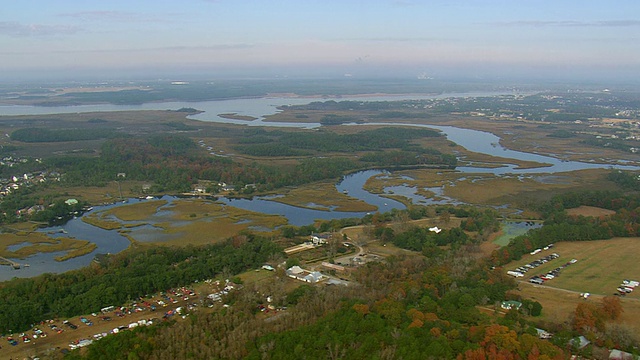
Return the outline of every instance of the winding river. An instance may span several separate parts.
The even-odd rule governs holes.
[[[94,105],[51,107],[17,106],[0,106],[0,115],[25,115],[109,111],[178,109],[184,107],[193,107],[204,112],[189,117],[196,120],[239,124],[253,126],[264,126],[314,128],[321,125],[313,123],[277,123],[264,121],[264,116],[276,113],[280,105],[304,104],[314,101],[331,99],[289,98],[255,98],[191,103],[183,102],[152,103],[136,106],[100,104]],[[510,150],[499,145],[499,137],[491,133],[448,126],[398,124],[394,123],[383,123],[390,126],[416,126],[432,128],[442,131],[449,139],[471,151],[507,158],[537,162],[550,165],[537,168],[519,169],[510,163],[498,168],[460,167],[456,169],[463,172],[503,174],[552,174],[558,172],[599,168],[613,168],[633,170],[640,170],[638,166],[600,164],[572,161],[565,161],[552,157]],[[32,277],[46,272],[57,273],[79,268],[88,265],[97,253],[116,253],[123,250],[129,245],[129,241],[115,231],[104,230],[85,223],[78,217],[59,227],[42,229],[46,232],[56,232],[52,237],[65,236],[94,241],[99,247],[92,253],[62,262],[52,260],[61,253],[41,253],[24,260],[12,259],[20,263],[29,263],[30,267],[15,270],[7,266],[0,267],[0,282],[15,277]],[[366,213],[327,211],[299,208],[258,197],[251,200],[221,198],[220,201],[231,206],[271,214],[279,214],[288,218],[290,224],[299,226],[309,224],[318,219],[327,219],[353,217],[362,217]],[[338,191],[347,192],[353,197],[374,205],[382,212],[394,209],[405,209],[404,205],[394,200],[376,195],[363,190],[363,185],[370,177],[382,174],[381,170],[369,170],[349,175],[336,185]],[[339,100],[383,101],[444,98],[455,96],[480,96],[503,95],[498,93],[467,93],[465,94],[454,94],[415,96],[347,97],[332,99]],[[415,196],[415,189],[401,186],[397,186],[384,190],[412,198],[417,203],[430,204],[439,203]],[[253,121],[238,120],[223,118],[217,114],[232,113],[256,117]],[[455,203],[454,199],[445,199],[443,203]],[[92,211],[99,211],[106,208],[98,206]],[[437,193],[437,189],[429,189]]]

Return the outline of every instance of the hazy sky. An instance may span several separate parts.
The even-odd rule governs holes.
[[[113,78],[121,74],[152,74],[183,75],[200,73],[234,76],[355,76],[416,76],[423,72],[436,77],[459,73],[466,76],[555,75],[640,77],[640,1],[545,0],[529,1],[505,0],[279,0],[17,0],[4,2],[0,14],[0,80],[26,77],[98,74]]]

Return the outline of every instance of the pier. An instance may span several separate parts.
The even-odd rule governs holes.
[[[11,266],[15,269],[20,269],[22,265],[18,263],[3,257],[0,257],[0,265],[7,265]],[[24,264],[24,266],[29,266],[26,264]]]

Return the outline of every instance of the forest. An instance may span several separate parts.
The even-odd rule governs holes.
[[[34,278],[16,279],[6,282],[0,283],[0,300],[3,305],[0,309],[0,333],[20,332],[43,320],[58,317],[68,317],[95,312],[106,306],[123,304],[130,299],[221,275],[233,275],[249,269],[258,267],[276,254],[281,254],[281,249],[269,239],[247,234],[237,236],[222,244],[197,247],[158,247],[130,251],[114,255],[104,256],[102,262],[81,269],[58,274],[45,274]]]

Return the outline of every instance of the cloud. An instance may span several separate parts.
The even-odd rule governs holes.
[[[594,21],[575,21],[571,20],[559,21],[538,21],[535,20],[531,21],[523,21],[501,22],[495,24],[506,26],[521,26],[544,27],[635,27],[640,26],[640,20],[616,20]]]
[[[63,34],[73,34],[82,30],[78,27],[66,25],[57,25],[35,24],[23,24],[16,22],[0,22],[0,35],[4,35],[16,37],[26,37],[49,36],[53,36]]]
[[[156,16],[150,16],[146,14],[132,12],[114,11],[82,11],[84,12],[64,13],[59,14],[59,16],[76,19],[84,21],[97,21],[120,22],[159,22],[164,20]]]

